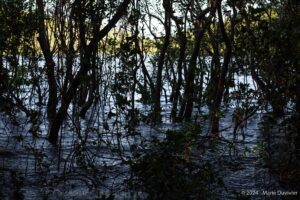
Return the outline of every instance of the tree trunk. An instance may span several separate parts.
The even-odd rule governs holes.
[[[165,59],[165,55],[167,51],[169,45],[170,39],[171,24],[170,19],[170,12],[172,12],[172,6],[170,0],[164,0],[163,2],[163,6],[165,10],[165,20],[164,24],[165,30],[165,35],[162,50],[161,50],[158,62],[157,68],[156,85],[154,97],[154,108],[153,119],[154,123],[162,121],[161,120],[161,115],[160,117],[161,112],[161,108],[160,101],[162,86],[162,72]]]
[[[200,47],[201,41],[204,35],[206,28],[210,25],[212,16],[214,15],[215,10],[213,7],[212,10],[208,9],[207,9],[200,14],[199,19],[200,20],[210,11],[212,12],[211,13],[207,21],[203,24],[202,28],[199,28],[197,32],[195,42],[196,42],[190,59],[189,67],[187,71],[186,83],[185,86],[184,97],[182,102],[180,112],[178,117],[183,118],[188,121],[191,119],[193,109],[194,97],[194,83],[196,67],[197,63],[197,59],[200,51]]]
[[[58,104],[57,95],[57,86],[55,76],[55,61],[54,63],[52,52],[50,51],[50,47],[49,40],[47,35],[46,28],[44,22],[45,17],[43,1],[41,0],[36,0],[37,7],[39,20],[38,21],[38,31],[39,35],[38,40],[42,50],[45,59],[46,67],[46,71],[48,80],[49,92],[49,97],[47,107],[48,120],[49,120],[51,125],[53,119],[55,118],[56,112],[57,102]]]
[[[220,30],[225,43],[226,48],[224,57],[224,61],[222,67],[217,87],[216,97],[214,102],[214,106],[212,116],[211,129],[212,135],[218,137],[219,135],[219,123],[221,111],[221,104],[224,92],[226,79],[228,72],[232,51],[232,44],[234,33],[234,24],[235,23],[231,22],[231,38],[229,38],[226,32],[222,14],[221,1],[218,1],[217,6],[218,15],[219,19]]]
[[[171,117],[174,122],[178,121],[177,116],[177,110],[180,93],[180,91],[182,84],[183,80],[182,79],[182,73],[183,67],[185,60],[186,45],[187,41],[186,36],[186,31],[184,28],[184,33],[182,30],[180,26],[179,20],[172,14],[171,17],[175,22],[177,29],[179,37],[179,41],[180,51],[178,60],[177,69],[178,79],[175,85],[176,88],[175,88],[173,96],[173,101],[171,113]]]
[[[116,24],[126,12],[128,6],[131,0],[124,0],[118,8],[115,14],[109,22],[101,31],[95,30],[93,37],[89,44],[84,52],[84,56],[79,70],[77,74],[74,79],[70,82],[69,87],[66,93],[62,98],[62,103],[52,124],[50,128],[49,139],[50,142],[55,145],[57,144],[58,140],[59,131],[67,115],[67,111],[70,104],[79,86],[82,82],[86,76],[88,71],[89,71],[91,66],[90,62],[91,62],[92,53],[93,49],[97,49],[98,42],[105,37],[108,33]]]
[[[182,84],[183,80],[182,79],[182,74],[183,66],[185,58],[186,44],[186,37],[185,35],[181,35],[180,38],[180,53],[178,61],[178,66],[177,71],[178,75],[178,79],[174,93],[173,99],[173,103],[172,107],[171,116],[173,120],[173,121],[177,121],[177,110],[180,93],[180,91]]]

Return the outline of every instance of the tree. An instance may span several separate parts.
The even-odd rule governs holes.
[[[224,93],[225,85],[228,74],[229,66],[232,54],[232,45],[234,38],[234,30],[235,22],[234,22],[236,15],[236,10],[235,5],[232,5],[233,15],[230,22],[230,36],[226,31],[226,30],[223,18],[222,7],[222,1],[218,1],[217,4],[217,10],[221,34],[223,38],[225,45],[224,59],[221,70],[219,75],[219,79],[217,84],[217,88],[215,98],[213,105],[211,128],[212,134],[216,136],[219,134],[219,125],[220,113],[221,113],[220,109],[222,100]]]
[[[85,19],[81,12],[83,8],[83,2],[75,0],[71,6],[72,10],[71,13],[73,13],[78,20],[80,44],[82,45],[80,47],[82,52],[81,63],[80,67],[77,73],[73,79],[69,82],[68,86],[63,87],[67,88],[62,94],[61,101],[61,105],[56,114],[50,126],[49,137],[49,141],[53,144],[57,144],[58,140],[58,134],[64,120],[65,120],[69,106],[79,86],[92,68],[91,61],[92,63],[93,54],[100,40],[103,39],[116,24],[126,12],[128,6],[131,0],[124,0],[119,6],[115,14],[106,25],[101,30],[97,29],[93,30],[92,37],[88,45],[87,42],[84,23]],[[45,58],[49,56],[46,51]],[[95,28],[99,28],[100,24],[94,27]],[[37,4],[42,4],[37,0]],[[73,36],[71,31],[70,36]],[[51,102],[52,105],[56,102]],[[42,11],[42,8],[38,9]],[[102,19],[97,19],[100,21]]]
[[[157,67],[156,84],[154,98],[154,113],[153,118],[154,122],[160,122],[161,119],[160,114],[161,110],[160,101],[162,86],[162,75],[163,67],[165,60],[165,55],[167,51],[170,42],[171,28],[171,13],[173,12],[172,5],[172,1],[170,0],[163,0],[163,5],[165,12],[164,22],[165,34],[163,44],[158,60]]]

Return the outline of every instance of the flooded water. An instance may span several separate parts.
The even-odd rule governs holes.
[[[115,199],[126,199],[147,198],[146,194],[138,190],[134,191],[127,186],[126,181],[132,176],[130,165],[125,163],[132,157],[130,150],[132,146],[141,147],[153,136],[163,139],[165,130],[179,129],[180,125],[173,124],[166,122],[156,127],[151,127],[145,124],[141,124],[137,128],[139,134],[129,136],[122,131],[123,124],[116,124],[110,123],[110,131],[97,127],[87,133],[64,129],[60,143],[62,148],[56,148],[50,145],[46,138],[46,126],[41,128],[41,132],[36,138],[28,132],[29,126],[24,115],[18,118],[19,124],[12,124],[8,116],[2,113],[0,117],[0,173],[2,178],[0,182],[1,192],[1,199],[91,199],[113,195]],[[265,114],[257,113],[248,120],[245,130],[245,140],[241,140],[243,135],[239,134],[235,143],[232,142],[231,115],[234,109],[229,109],[226,116],[221,120],[221,125],[224,129],[219,140],[214,140],[213,145],[207,138],[205,127],[194,145],[204,142],[205,150],[193,148],[191,159],[200,162],[209,161],[223,179],[224,187],[215,188],[214,199],[235,199],[245,197],[251,197],[251,199],[261,199],[263,193],[275,191],[285,191],[277,177],[272,173],[268,163],[263,155],[267,141],[263,133],[261,123]],[[276,137],[283,137],[284,132],[279,132]],[[82,134],[83,139],[79,140],[77,134]],[[273,141],[271,145],[277,145]]]
[[[136,126],[134,131],[129,131],[130,125],[125,116],[125,111],[115,106],[113,95],[108,92],[100,98],[99,102],[88,114],[89,118],[83,119],[72,115],[66,120],[60,133],[59,147],[52,146],[47,139],[48,126],[46,118],[41,117],[37,130],[32,132],[32,125],[28,118],[22,114],[10,115],[0,112],[0,199],[118,199],[148,199],[147,193],[140,188],[130,186],[130,181],[133,177],[132,167],[135,153],[144,154],[154,138],[159,141],[164,141],[166,130],[179,130],[187,124],[172,124],[170,117],[172,103],[168,101],[170,95],[171,85],[165,85],[165,94],[161,98],[163,123],[154,127],[142,121]],[[279,125],[281,121],[268,122],[269,114],[259,111],[247,120],[247,125],[244,130],[245,140],[239,130],[235,143],[233,139],[233,127],[232,116],[236,105],[231,105],[226,111],[221,121],[221,137],[213,140],[209,135],[209,124],[207,119],[202,120],[200,115],[197,122],[201,129],[191,151],[190,159],[196,163],[209,163],[221,179],[222,184],[213,188],[210,188],[206,199],[261,199],[273,197],[272,192],[284,191],[292,192],[297,190],[287,186],[287,182],[278,175],[278,171],[284,167],[283,163],[290,162],[294,147],[290,145],[295,135],[287,136],[287,131]],[[135,107],[145,116],[150,113],[151,107],[140,102],[141,95],[135,95]],[[249,89],[255,89],[255,85],[250,76],[236,77],[236,85],[245,82],[249,83]],[[69,113],[75,109],[71,104]],[[109,82],[109,73],[104,78]],[[209,111],[203,109],[204,115]],[[195,115],[199,114],[195,108]]]

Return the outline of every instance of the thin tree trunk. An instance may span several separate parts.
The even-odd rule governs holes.
[[[162,86],[162,72],[166,53],[169,45],[170,39],[171,24],[170,19],[170,12],[172,12],[172,8],[171,1],[169,0],[163,0],[163,4],[165,11],[165,20],[164,24],[165,30],[165,35],[162,50],[161,50],[158,62],[157,68],[156,85],[154,97],[154,108],[153,119],[154,123],[159,122],[160,122],[161,118],[160,113],[161,115],[161,108],[160,101]]]
[[[178,80],[176,84],[175,84],[176,86],[173,97],[173,103],[171,113],[171,117],[174,122],[177,121],[177,110],[180,93],[180,91],[182,84],[183,80],[182,79],[182,74],[183,66],[185,58],[186,46],[187,41],[186,36],[185,29],[183,33],[182,31],[178,20],[174,15],[172,15],[172,19],[175,21],[177,29],[179,36],[180,53],[179,54],[177,72],[178,76]]]
[[[222,67],[217,88],[216,96],[214,104],[214,107],[212,119],[211,125],[212,123],[212,127],[211,131],[213,136],[218,136],[219,134],[219,126],[220,114],[221,110],[220,109],[225,87],[226,78],[228,73],[229,65],[232,53],[232,42],[234,34],[234,24],[232,20],[231,23],[231,38],[229,38],[226,32],[222,14],[221,2],[223,1],[219,0],[217,4],[217,11],[219,19],[220,30],[223,37],[225,43],[226,49],[224,57],[224,61]]]
[[[179,115],[180,118],[184,118],[188,122],[191,118],[193,109],[194,97],[194,89],[195,73],[197,64],[197,60],[200,50],[200,45],[206,29],[211,23],[211,19],[214,14],[215,10],[214,8],[210,8],[212,9],[207,9],[200,14],[199,20],[203,18],[209,11],[211,11],[210,15],[206,21],[203,25],[197,32],[195,42],[196,42],[190,60],[189,67],[187,71],[187,74],[185,88],[183,101],[181,105],[181,109]]]
[[[60,107],[54,120],[50,128],[49,140],[52,144],[56,145],[58,141],[58,134],[63,122],[67,115],[67,111],[70,104],[73,98],[76,93],[78,87],[82,82],[87,73],[90,69],[91,65],[90,63],[93,49],[96,49],[99,41],[105,37],[108,33],[116,24],[126,12],[128,6],[131,0],[124,0],[118,8],[115,14],[109,22],[101,31],[95,29],[94,35],[89,44],[86,48],[80,69],[74,79],[73,78],[69,85],[69,88],[66,93],[62,99],[61,107]]]
[[[47,110],[48,118],[51,124],[55,117],[56,113],[56,109],[58,101],[57,98],[57,86],[55,76],[55,61],[54,63],[52,52],[50,51],[50,47],[49,40],[47,35],[46,28],[44,22],[45,17],[43,0],[36,0],[37,7],[38,13],[38,31],[39,35],[38,40],[42,50],[45,59],[46,67],[46,71],[48,80],[49,92],[49,97],[47,105]]]

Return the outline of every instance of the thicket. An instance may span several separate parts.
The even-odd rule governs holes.
[[[212,0],[208,1],[184,0],[175,1],[171,0],[154,1],[134,0],[111,1],[101,0],[60,0],[56,1],[46,0],[14,0],[8,1],[0,0],[0,90],[1,110],[11,114],[12,120],[17,113],[24,113],[32,124],[31,131],[34,136],[38,137],[40,133],[40,125],[45,122],[48,127],[48,139],[54,145],[58,145],[64,130],[72,130],[77,140],[84,146],[90,133],[101,133],[122,128],[115,133],[119,139],[122,134],[135,135],[135,126],[142,122],[155,126],[168,117],[174,122],[192,122],[200,123],[199,119],[209,119],[211,137],[218,138],[220,133],[219,123],[230,104],[242,110],[245,120],[258,109],[269,107],[275,118],[289,114],[296,133],[294,154],[299,158],[300,140],[300,67],[299,62],[300,50],[300,29],[299,2],[295,0]],[[137,162],[137,168],[167,159],[153,152]],[[155,170],[164,171],[163,161],[159,169],[154,168],[147,172],[149,176],[155,174]],[[173,158],[176,153],[172,152],[171,161],[178,159],[179,165],[185,164],[186,160],[182,158]],[[166,113],[161,102],[171,105],[170,113]],[[256,87],[252,89],[246,80],[251,76]],[[158,145],[173,148],[169,140]],[[174,164],[170,173],[180,173]],[[145,180],[150,186],[155,177]],[[237,82],[237,77],[243,77],[244,81]],[[81,122],[84,118],[85,127]],[[149,109],[142,109],[143,105]],[[182,150],[179,143],[177,147]],[[140,178],[145,178],[143,173]],[[208,113],[204,112],[207,107]]]

